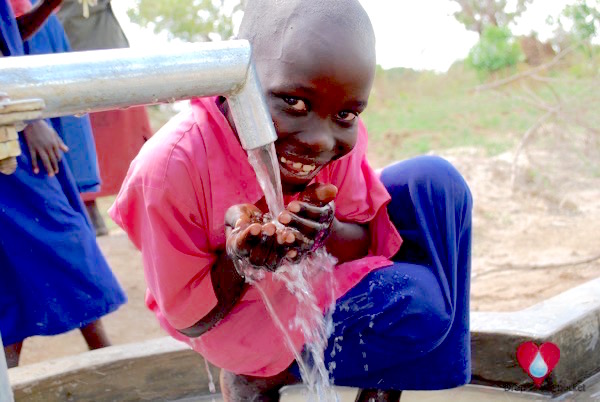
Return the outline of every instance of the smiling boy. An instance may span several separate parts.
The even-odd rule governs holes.
[[[375,72],[375,40],[370,21],[357,0],[257,0],[249,2],[239,34],[253,45],[253,56],[278,137],[275,143],[287,209],[277,217],[284,229],[261,221],[266,209],[262,192],[237,137],[225,98],[205,98],[192,101],[192,109],[175,118],[146,144],[134,162],[110,214],[142,252],[148,288],[147,303],[169,334],[187,343],[221,370],[221,387],[226,400],[278,400],[278,389],[297,380],[292,355],[255,289],[246,285],[232,263],[236,259],[246,259],[256,266],[274,270],[286,259],[297,259],[312,251],[314,242],[322,239],[327,250],[339,260],[335,270],[337,307],[333,317],[334,330],[329,347],[324,354],[334,383],[364,388],[357,400],[399,400],[399,390],[448,388],[468,383],[470,372],[468,317],[471,196],[464,180],[448,162],[432,157],[418,158],[385,168],[380,178],[366,161],[367,132],[358,115],[366,108]],[[293,320],[298,301],[268,271],[262,285],[284,324]],[[310,279],[321,308],[325,310],[330,290],[324,273]],[[297,352],[303,348],[305,338],[299,330],[289,331]]]

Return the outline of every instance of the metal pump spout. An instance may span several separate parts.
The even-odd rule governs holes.
[[[45,105],[39,117],[45,118],[86,113],[132,106],[172,102],[199,97],[222,95],[227,96],[242,146],[247,150],[257,148],[274,142],[277,138],[251,58],[250,42],[244,40],[181,45],[157,50],[116,49],[56,54],[0,58],[0,91],[6,94],[5,101],[42,100]],[[6,157],[0,152],[0,160]],[[0,137],[0,151],[3,149]]]

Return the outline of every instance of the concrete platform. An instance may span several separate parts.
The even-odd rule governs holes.
[[[463,401],[580,400],[600,400],[600,279],[596,279],[525,310],[513,313],[472,313],[473,384],[452,390],[433,392],[405,392],[401,401],[438,401],[459,400]],[[30,402],[101,401],[209,401],[218,397],[209,395],[208,377],[203,358],[185,345],[170,338],[162,338],[145,342],[112,347],[9,370],[9,378],[17,401]],[[517,346],[526,341],[541,343],[549,341],[556,343],[561,349],[560,361],[541,389],[534,388],[532,381],[516,363]],[[302,389],[290,388],[284,400],[302,400]],[[355,390],[342,389],[344,400],[352,400]],[[212,368],[213,377],[218,378],[217,370]]]

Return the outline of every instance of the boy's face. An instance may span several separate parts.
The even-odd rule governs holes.
[[[349,153],[356,144],[358,131],[358,116],[366,107],[373,80],[375,63],[371,50],[366,52],[354,43],[352,36],[335,26],[326,29],[321,28],[318,33],[307,30],[286,35],[280,42],[271,44],[282,49],[277,58],[257,56],[257,69],[278,137],[275,145],[280,166],[283,189],[285,193],[294,193],[302,190],[326,164]],[[273,54],[273,49],[268,49],[268,54]]]

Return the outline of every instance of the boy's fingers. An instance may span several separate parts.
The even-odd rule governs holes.
[[[335,199],[338,190],[336,186],[332,184],[313,183],[306,188],[300,195],[299,200],[320,206],[327,204]]]
[[[287,208],[288,211],[300,217],[319,222],[323,219],[330,216],[333,211],[333,206],[331,202],[320,207],[306,202],[292,201]]]
[[[280,223],[284,224],[288,227],[293,228],[299,231],[302,235],[310,238],[314,238],[318,232],[327,228],[325,223],[320,222],[315,220],[306,219],[292,213],[284,211],[280,215],[279,219]]]
[[[254,223],[242,230],[238,236],[237,245],[238,248],[242,248],[243,246],[250,245],[250,243],[256,243],[257,238],[261,231],[261,225],[257,223]]]
[[[259,221],[262,214],[258,208],[251,204],[243,204],[239,205],[234,205],[228,209],[225,215],[225,226],[236,227],[239,221],[242,224],[251,222],[255,222]]]

